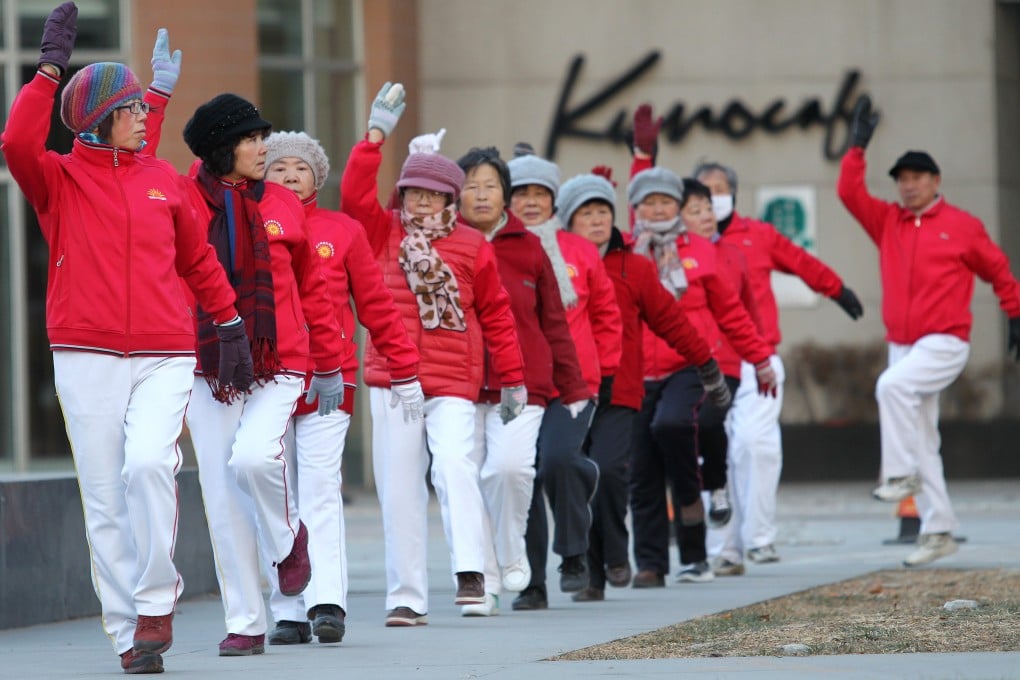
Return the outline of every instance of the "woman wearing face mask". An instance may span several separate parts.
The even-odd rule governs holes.
[[[480,463],[482,491],[485,498],[492,538],[486,569],[486,602],[482,605],[468,605],[463,608],[464,615],[491,615],[496,613],[501,587],[512,592],[523,590],[531,582],[531,570],[526,552],[524,536],[533,489],[537,441],[543,413],[558,392],[566,403],[585,402],[591,395],[582,375],[552,266],[538,237],[528,231],[518,217],[506,210],[510,187],[510,171],[495,148],[472,149],[457,161],[465,174],[465,183],[460,196],[460,212],[464,221],[484,234],[495,250],[501,280],[509,295],[524,361],[528,403],[521,416],[505,426],[498,419],[499,390],[498,375],[488,361],[478,407],[476,455]]]
[[[586,443],[588,454],[600,465],[601,475],[593,503],[593,519],[587,557],[591,575],[589,585],[572,597],[577,602],[602,601],[605,597],[605,584],[621,587],[630,584],[629,538],[625,521],[628,495],[628,473],[633,425],[644,394],[643,381],[642,330],[644,326],[678,352],[689,358],[713,403],[720,408],[728,406],[731,396],[707,344],[689,320],[680,303],[662,287],[652,262],[632,252],[630,240],[613,225],[615,192],[606,177],[589,174],[573,177],[560,188],[556,204],[567,229],[597,246],[614,287],[622,322],[622,354],[610,401],[600,401]]]
[[[370,388],[373,422],[374,473],[383,515],[387,571],[386,626],[416,626],[427,622],[428,603],[426,557],[428,491],[424,479],[432,452],[431,476],[440,504],[457,587],[455,605],[483,605],[486,601],[483,576],[486,548],[485,507],[479,482],[479,463],[473,458],[476,405],[484,371],[484,349],[488,349],[499,377],[501,419],[505,425],[521,414],[527,402],[521,354],[507,294],[501,285],[494,252],[481,233],[457,220],[456,204],[465,176],[456,163],[438,153],[438,143],[408,156],[397,182],[399,209],[387,210],[379,204],[377,178],[383,144],[405,108],[402,85],[386,83],[373,102],[366,137],[353,148],[341,181],[342,210],[362,223],[409,335],[420,351],[419,377],[425,395],[424,420],[406,422],[391,399],[390,375],[381,361],[366,361],[365,380]]]
[[[548,497],[554,520],[553,552],[562,556],[560,586],[562,592],[577,592],[585,587],[589,579],[586,556],[591,518],[590,502],[598,484],[598,466],[581,451],[594,411],[596,394],[605,401],[611,393],[613,378],[620,362],[621,346],[620,312],[616,304],[612,286],[596,249],[586,240],[563,230],[559,217],[554,215],[556,193],[559,187],[559,167],[529,152],[511,160],[511,210],[533,234],[538,235],[552,265],[573,339],[589,391],[589,399],[572,403],[561,397],[552,402],[543,417],[538,446],[538,468],[526,535],[532,576],[530,584],[511,604],[515,610],[546,609],[549,603],[545,580],[549,543],[543,489]]]
[[[358,320],[371,333],[371,350],[384,356],[391,378],[393,396],[401,401],[405,419],[421,419],[424,395],[416,378],[419,351],[409,340],[361,225],[345,214],[319,207],[318,194],[329,173],[329,160],[320,144],[303,132],[273,132],[266,140],[266,180],[290,189],[302,201],[310,240],[319,258],[345,336],[354,338],[354,304],[358,311]],[[267,575],[271,585],[270,606],[277,627],[269,634],[269,644],[308,643],[314,634],[320,642],[340,642],[344,636],[347,607],[347,563],[344,526],[341,470],[344,444],[353,411],[358,360],[353,351],[344,357],[341,368],[346,381],[344,398],[339,408],[321,419],[315,405],[299,399],[288,435],[287,460],[297,472],[298,509],[308,529],[312,580],[303,594],[293,597],[283,596],[271,569]],[[310,364],[306,387],[315,367]]]
[[[635,428],[631,485],[631,508],[634,514],[635,554],[639,568],[633,587],[663,587],[669,560],[668,516],[662,479],[668,479],[672,489],[681,564],[685,565],[678,575],[680,582],[705,582],[715,577],[707,560],[705,511],[701,496],[697,428],[721,426],[726,411],[704,402],[704,392],[690,361],[646,331],[644,340],[646,395]],[[687,231],[679,214],[684,192],[682,180],[668,169],[651,167],[651,155],[638,148],[639,137],[635,134],[635,158],[627,194],[634,213],[635,251],[654,260],[662,285],[676,297],[715,353],[721,345],[720,336],[724,334],[738,352],[756,366],[759,391],[770,394],[775,388],[775,375],[768,361],[771,349],[761,338],[732,286],[721,273],[712,243]]]
[[[46,20],[36,74],[15,99],[1,137],[7,167],[37,214],[49,251],[46,322],[54,366],[54,378],[79,483],[92,565],[93,584],[102,609],[102,624],[126,674],[163,673],[162,653],[171,647],[174,607],[184,585],[173,561],[178,515],[176,473],[182,463],[178,440],[192,387],[195,364],[195,332],[186,294],[195,296],[208,321],[206,341],[219,350],[218,374],[228,390],[245,391],[252,381],[252,363],[245,329],[238,319],[235,294],[205,236],[205,229],[188,205],[187,188],[171,165],[142,152],[148,108],[137,76],[123,64],[108,62],[86,65],[69,80],[60,101],[60,118],[75,136],[70,154],[62,155],[46,150],[55,95],[68,66],[76,36],[77,6],[68,1],[55,8]]]

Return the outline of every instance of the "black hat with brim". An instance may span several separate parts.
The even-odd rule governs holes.
[[[186,143],[195,156],[205,160],[209,154],[228,140],[235,139],[257,130],[271,130],[272,124],[262,118],[257,107],[246,99],[232,93],[224,93],[199,106],[192,117],[185,126],[183,135]]]
[[[924,172],[929,172],[936,175],[940,175],[940,169],[932,157],[926,152],[922,151],[910,150],[900,157],[889,171],[889,175],[894,178],[897,178],[900,171],[906,169]]]

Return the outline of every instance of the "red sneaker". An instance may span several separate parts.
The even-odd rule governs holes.
[[[295,596],[303,592],[310,580],[311,574],[311,567],[307,549],[308,543],[308,532],[303,522],[299,522],[299,529],[290,554],[282,561],[277,564],[279,585],[281,593],[286,596]]]
[[[133,641],[133,648],[135,652],[147,652],[160,654],[168,650],[173,642],[172,627],[173,612],[162,616],[151,616],[139,615]]]
[[[120,655],[122,669],[128,674],[150,674],[161,673],[164,671],[162,658],[159,654],[148,652],[139,653],[132,649]]]
[[[219,656],[246,656],[263,654],[265,650],[264,645],[264,635],[258,635],[252,636],[230,633],[219,645]]]

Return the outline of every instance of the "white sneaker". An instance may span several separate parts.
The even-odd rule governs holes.
[[[714,580],[714,574],[710,565],[707,561],[702,561],[687,566],[680,571],[677,575],[677,582],[709,582]]]
[[[872,491],[872,496],[878,500],[888,502],[898,502],[916,494],[920,492],[921,488],[921,482],[918,474],[912,474],[904,477],[888,478],[879,486]]]
[[[747,557],[751,562],[761,564],[777,562],[781,559],[775,549],[773,544],[769,544],[761,547],[752,548],[747,551]]]
[[[937,559],[958,552],[958,544],[949,533],[929,533],[918,536],[918,548],[908,556],[903,562],[904,567],[912,567],[926,565]]]
[[[732,515],[732,508],[730,504],[726,487],[713,490],[710,496],[710,505],[708,513],[708,523],[710,527],[717,528],[724,527],[729,521]]]
[[[718,576],[737,576],[744,575],[746,571],[744,564],[740,562],[734,562],[722,557],[717,557],[712,565],[714,574]]]
[[[485,603],[464,605],[460,608],[462,617],[486,617],[499,615],[499,596],[489,593],[485,593]]]
[[[527,588],[530,583],[532,574],[529,562],[526,553],[515,563],[501,569],[501,581],[504,589],[511,592],[520,592]]]

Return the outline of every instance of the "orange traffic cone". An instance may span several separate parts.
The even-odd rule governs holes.
[[[900,518],[899,530],[899,534],[896,538],[883,540],[883,544],[889,545],[894,544],[910,544],[916,542],[920,529],[920,520],[915,501],[913,495],[901,500],[897,507],[896,516]]]

